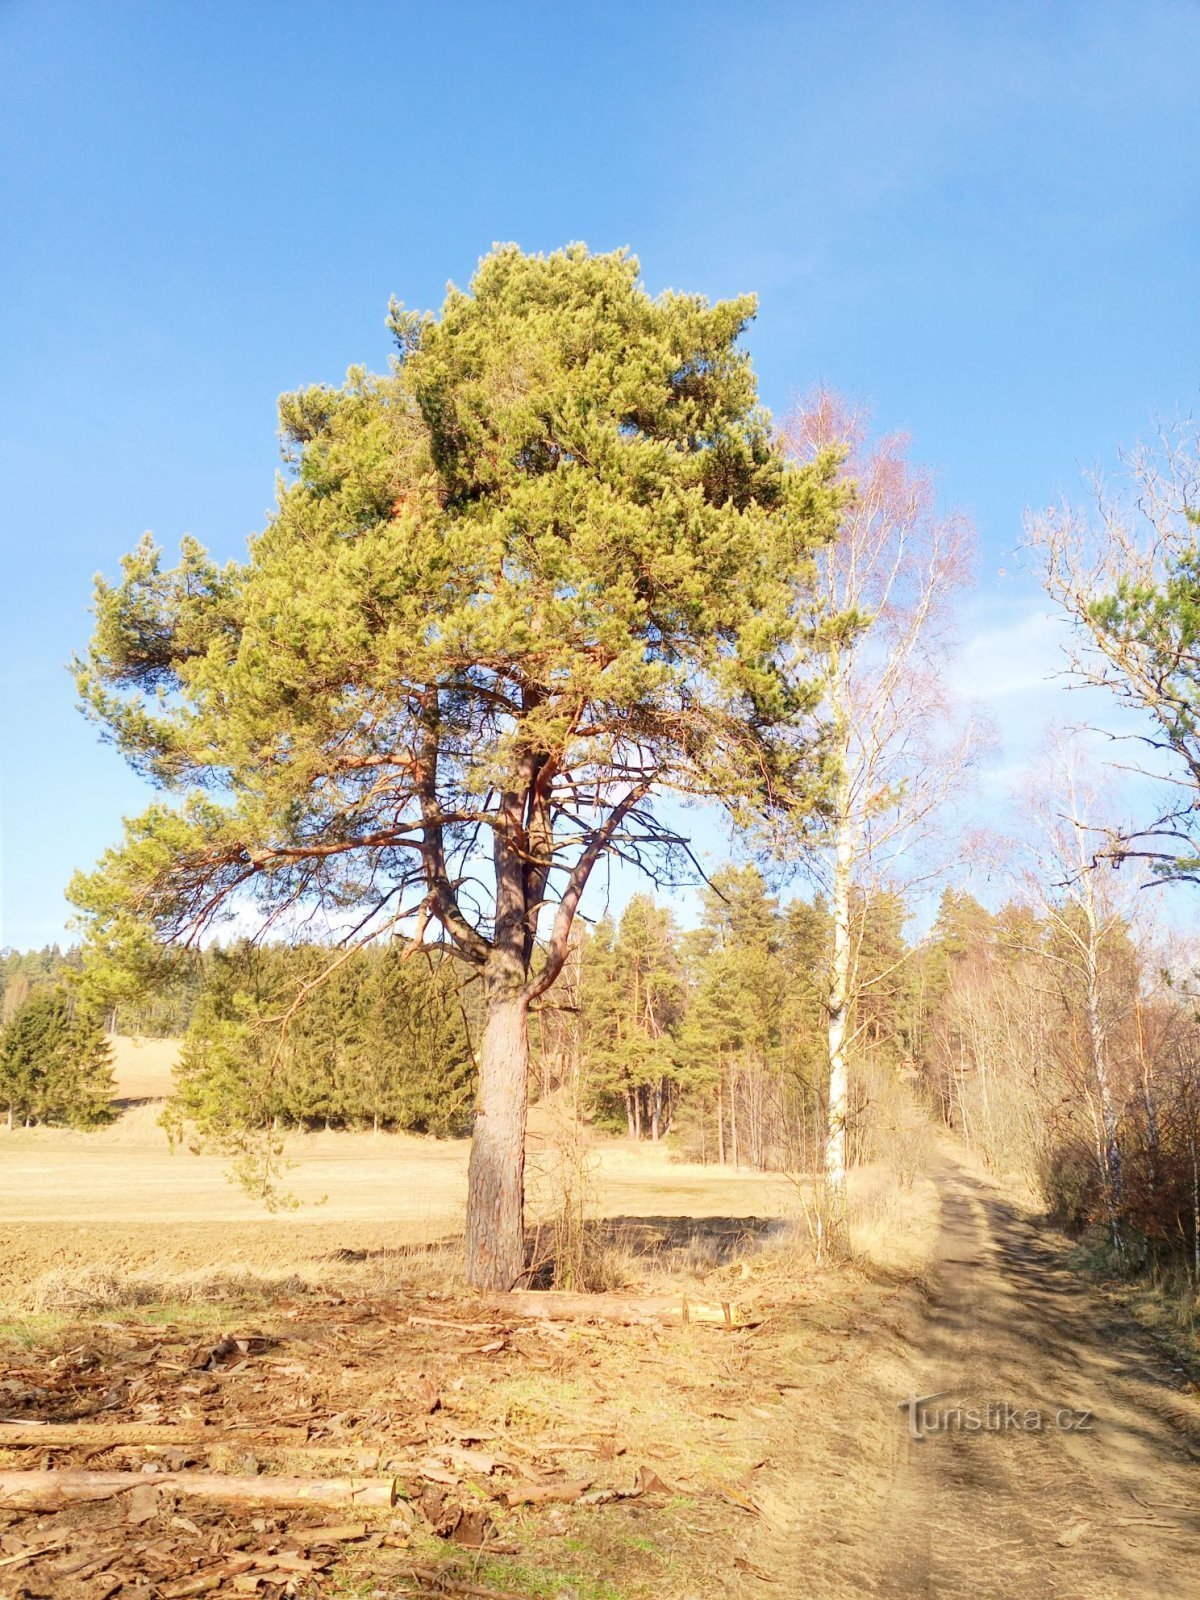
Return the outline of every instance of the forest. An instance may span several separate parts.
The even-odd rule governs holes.
[[[886,1159],[911,1177],[921,1162],[926,1117],[956,1133],[997,1176],[1020,1179],[1062,1227],[1094,1238],[1113,1271],[1144,1274],[1187,1298],[1200,1282],[1200,1019],[1180,953],[1109,872],[1043,898],[1012,898],[991,912],[968,892],[944,889],[928,935],[905,938],[910,916],[901,894],[881,892],[852,898],[854,972],[849,1021],[848,1153],[851,1166]],[[697,926],[681,929],[669,906],[635,894],[619,917],[604,916],[575,937],[554,1004],[538,1011],[531,1035],[534,1100],[562,1099],[598,1130],[666,1144],[682,1160],[809,1175],[820,1168],[828,1119],[829,906],[821,895],[780,899],[754,864],[714,872]],[[117,1006],[104,1025],[123,1034],[186,1038],[168,1126],[231,1151],[246,1149],[246,1133],[268,1128],[405,1130],[451,1137],[470,1133],[480,1021],[479,998],[453,962],[433,952],[408,960],[404,945],[356,952],[293,1018],[280,1048],[278,1016],[328,959],[324,947],[238,943],[189,956],[153,1004]],[[77,999],[81,953],[51,948],[1,959],[0,1110],[23,1122],[85,1126],[105,1120],[105,1027],[84,1027]]]

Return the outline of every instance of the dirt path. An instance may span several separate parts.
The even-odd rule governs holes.
[[[873,1335],[836,1381],[795,1399],[803,1414],[790,1484],[781,1453],[763,1562],[785,1581],[788,1594],[977,1597],[1138,1600],[1152,1596],[1200,1598],[1200,1451],[1188,1436],[1200,1437],[1200,1407],[1176,1390],[1145,1340],[1067,1270],[1058,1251],[1012,1203],[945,1154],[935,1170],[943,1216],[935,1279],[928,1299],[915,1292],[895,1323],[855,1333]],[[900,1409],[900,1400],[937,1394],[927,1408]],[[915,1430],[908,1425],[912,1409],[923,1419]]]

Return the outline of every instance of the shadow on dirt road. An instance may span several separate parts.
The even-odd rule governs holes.
[[[794,1479],[789,1485],[779,1454],[769,1564],[793,1593],[825,1598],[864,1593],[895,1597],[1073,1597],[1078,1600],[1200,1596],[1200,1407],[1173,1387],[1142,1333],[1122,1320],[1064,1266],[1060,1249],[995,1188],[971,1175],[947,1151],[933,1173],[941,1200],[941,1230],[934,1280],[927,1300],[914,1289],[901,1316],[873,1330],[830,1393],[796,1398],[806,1412]]]

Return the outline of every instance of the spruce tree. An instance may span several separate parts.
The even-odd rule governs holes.
[[[111,1118],[113,1085],[110,1047],[100,1024],[64,985],[35,992],[20,1005],[0,1036],[0,1104],[5,1105],[10,1123],[18,1121],[88,1128]]]

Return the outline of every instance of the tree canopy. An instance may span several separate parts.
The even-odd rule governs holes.
[[[440,320],[392,308],[400,355],[384,377],[353,369],[342,389],[312,387],[280,401],[288,471],[274,516],[243,562],[219,567],[190,539],[171,568],[148,536],[125,562],[120,583],[97,582],[95,638],[78,671],[83,703],[138,769],[188,800],[149,809],[74,896],[88,913],[132,906],[168,936],[203,932],[241,891],[271,907],[312,903],[384,914],[411,888],[471,961],[484,962],[496,918],[517,914],[530,937],[529,913],[547,897],[546,875],[580,862],[581,813],[605,820],[631,853],[673,840],[642,805],[652,782],[671,782],[688,793],[755,802],[812,777],[795,731],[817,698],[797,631],[796,585],[813,545],[830,531],[835,498],[822,469],[788,470],[773,447],[747,357],[734,343],[754,311],[750,298],[712,306],[695,296],[645,294],[633,258],[571,249],[544,259],[501,248],[483,262],[469,293],[451,290]],[[486,895],[463,868],[485,835],[530,834],[522,881]]]

